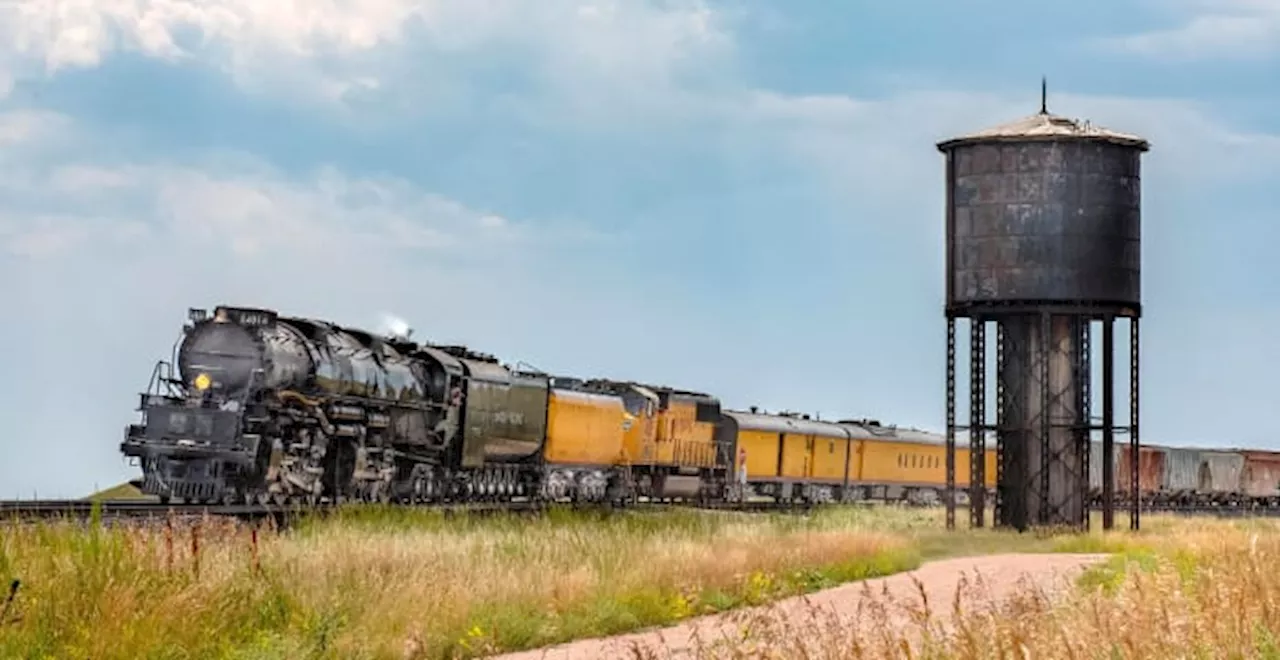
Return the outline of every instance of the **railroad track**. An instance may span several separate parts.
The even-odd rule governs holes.
[[[310,514],[324,515],[345,506],[326,502],[314,506],[300,503],[276,504],[166,504],[152,500],[0,500],[0,520],[65,518],[84,519],[97,515],[104,519],[134,519],[213,516],[252,521],[270,518],[282,525],[295,518]],[[601,510],[600,504],[580,504],[531,501],[508,502],[444,503],[415,504],[414,508],[439,511],[446,515],[481,515],[499,513],[534,513],[554,508],[574,508],[586,510]],[[627,509],[655,511],[666,508],[682,508],[742,512],[782,512],[807,513],[821,505],[767,501],[731,503],[696,504],[640,501],[627,505]],[[1165,514],[1227,518],[1280,517],[1280,507],[1183,506],[1147,505],[1142,508],[1143,514]],[[1127,507],[1117,505],[1116,512],[1119,517],[1125,515]],[[845,506],[866,506],[882,503],[860,502]]]
[[[1262,518],[1271,518],[1280,517],[1280,507],[1262,507],[1204,506],[1178,506],[1156,505],[1152,506],[1144,506],[1141,510],[1143,514],[1163,514],[1241,518],[1255,517]],[[1117,506],[1116,511],[1117,516],[1123,516],[1127,510]]]
[[[95,515],[113,519],[138,519],[168,517],[212,516],[251,520],[273,518],[279,523],[307,514],[324,514],[344,506],[326,502],[316,505],[294,504],[167,504],[149,500],[104,500],[96,502],[85,500],[0,500],[0,519],[88,518]],[[414,508],[440,511],[446,515],[456,514],[477,515],[496,513],[536,512],[554,508],[600,509],[601,505],[524,501],[506,502],[452,503],[417,504]],[[813,506],[797,503],[784,503],[764,501],[691,505],[641,501],[627,506],[628,509],[652,509],[683,506],[700,509],[751,512],[779,511],[786,512],[808,512]]]
[[[145,500],[107,500],[96,502],[81,500],[15,500],[0,502],[0,519],[88,518],[97,514],[106,519],[139,518],[207,515],[251,520],[270,517],[281,519],[303,512],[301,507],[263,505],[220,505],[166,504]]]

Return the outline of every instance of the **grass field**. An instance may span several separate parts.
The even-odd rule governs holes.
[[[58,523],[27,525],[0,522],[0,579],[20,580],[15,596],[0,608],[0,657],[189,658],[422,658],[473,656],[625,631],[909,569],[932,557],[1000,551],[1126,551],[1152,573],[1133,572],[1118,563],[1087,577],[1112,591],[1019,621],[1017,631],[974,615],[985,644],[1017,637],[1050,649],[1060,621],[1081,626],[1078,638],[1128,634],[1120,623],[1105,627],[1137,589],[1170,589],[1170,575],[1189,581],[1178,607],[1228,606],[1272,607],[1256,589],[1227,596],[1196,581],[1200,569],[1222,571],[1247,559],[1259,568],[1280,553],[1280,536],[1271,537],[1272,527],[1245,528],[1224,523],[1177,523],[1156,520],[1137,542],[1120,536],[1046,537],[990,532],[942,532],[940,510],[839,509],[804,517],[679,511],[606,515],[558,512],[536,518],[508,517],[447,519],[429,512],[367,508],[307,522],[283,534],[210,520],[187,526],[114,528]],[[828,631],[832,650],[848,643],[835,631]],[[777,642],[785,646],[788,631],[776,628]],[[1146,618],[1159,612],[1142,605],[1136,611]]]
[[[1280,523],[1270,520],[1194,520],[1151,516],[1139,536],[1122,534],[1086,537],[1074,542],[1059,538],[1059,547],[1114,551],[1112,559],[1086,571],[1077,582],[1078,588],[1055,600],[1028,586],[999,601],[985,597],[981,584],[970,583],[945,603],[892,602],[867,610],[871,633],[852,631],[830,614],[813,608],[784,620],[764,612],[738,624],[749,633],[729,644],[704,645],[697,650],[698,657],[759,657],[756,650],[766,648],[770,658],[817,660],[855,658],[1034,658],[1038,660],[1147,658],[1158,659],[1280,659],[1280,577],[1274,567],[1280,562]],[[905,625],[876,625],[896,609],[913,613]],[[941,617],[959,611],[947,627]]]

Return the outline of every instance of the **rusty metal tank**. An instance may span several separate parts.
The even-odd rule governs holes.
[[[1029,525],[1083,525],[1089,483],[1085,480],[1078,431],[1087,412],[1082,398],[1089,375],[1082,358],[1093,320],[1141,316],[1140,246],[1141,230],[1140,157],[1150,146],[1144,139],[1047,112],[1042,95],[1041,112],[1016,121],[937,143],[946,160],[946,313],[950,322],[965,316],[974,324],[997,322],[1001,361],[996,375],[1002,400],[998,435],[1003,445],[1000,524],[1024,529]],[[1143,487],[1159,488],[1160,471],[1144,475]]]
[[[1140,155],[1150,148],[1146,140],[1043,111],[1037,114],[1003,125],[941,142],[936,147],[946,155],[948,307],[994,304],[1098,304],[1137,308],[1140,304]]]

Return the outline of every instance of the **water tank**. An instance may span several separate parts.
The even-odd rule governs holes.
[[[1052,305],[1079,308],[1109,308],[1121,315],[1140,309],[1140,155],[1149,148],[1148,141],[1043,111],[1028,118],[938,143],[937,148],[946,155],[947,222],[947,309],[955,311],[975,308]]]

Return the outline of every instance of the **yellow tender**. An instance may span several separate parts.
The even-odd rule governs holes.
[[[610,466],[625,462],[624,447],[628,428],[633,426],[622,399],[614,395],[584,392],[564,389],[553,389],[549,395],[547,432],[544,453],[546,461],[554,463],[601,466]]]

